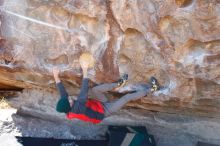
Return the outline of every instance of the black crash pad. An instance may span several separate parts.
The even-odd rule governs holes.
[[[74,140],[62,139],[46,138],[41,138],[25,137],[16,137],[19,143],[20,143],[24,146],[103,146],[107,145],[107,141],[103,140]]]

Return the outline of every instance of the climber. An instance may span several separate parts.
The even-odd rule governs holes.
[[[92,91],[96,98],[90,99],[88,99],[88,89],[89,91],[88,82],[89,82],[88,75],[88,63],[84,62],[85,63],[80,63],[83,73],[82,85],[81,86],[80,92],[76,100],[74,100],[70,99],[59,77],[59,70],[57,67],[53,68],[53,73],[55,81],[61,97],[57,103],[56,109],[58,112],[65,113],[68,119],[74,119],[74,118],[89,122],[91,122],[95,124],[99,123],[106,117],[117,111],[123,107],[126,103],[132,100],[136,100],[142,98],[140,97],[144,97],[147,93],[152,92],[159,90],[159,85],[157,81],[153,76],[151,79],[150,84],[147,84],[145,90],[135,91],[131,93],[129,93],[118,99],[114,101],[108,101],[104,94],[104,92],[110,91],[114,89],[117,90],[123,86],[127,82],[128,76],[129,75],[125,75],[120,79],[117,82],[108,84],[103,84],[96,86],[92,88]]]

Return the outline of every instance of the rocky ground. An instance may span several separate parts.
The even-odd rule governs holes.
[[[4,138],[6,135],[10,135],[10,140],[12,143],[13,137],[11,136],[19,136],[44,137],[64,138],[73,139],[104,139],[104,136],[107,130],[108,125],[142,125],[147,127],[148,132],[154,135],[156,140],[157,146],[196,146],[197,142],[200,141],[206,142],[214,144],[220,144],[220,119],[199,118],[195,118],[178,115],[148,112],[143,115],[141,110],[122,110],[118,113],[112,116],[105,119],[103,123],[99,125],[94,125],[77,121],[66,122],[66,124],[60,123],[60,120],[65,120],[61,118],[57,119],[53,117],[48,117],[44,119],[37,117],[40,115],[28,115],[16,113],[16,109],[5,109],[0,111],[0,127],[1,131],[0,135],[0,139],[4,139],[5,143],[8,141]]]

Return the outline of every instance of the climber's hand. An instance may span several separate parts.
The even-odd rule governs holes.
[[[53,75],[55,76],[59,76],[60,71],[58,67],[53,67]]]
[[[86,78],[87,78],[88,74],[89,62],[85,60],[80,60],[80,64],[83,72],[83,77]]]
[[[60,82],[59,75],[60,71],[58,67],[53,67],[53,75],[56,82],[56,83]]]
[[[88,70],[89,64],[90,63],[84,60],[82,60],[81,62],[80,60],[80,63],[82,70],[85,70],[83,71]]]

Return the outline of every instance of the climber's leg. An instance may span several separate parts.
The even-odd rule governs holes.
[[[105,111],[105,116],[108,116],[115,112],[119,110],[127,103],[132,100],[136,100],[141,98],[142,97],[146,96],[149,91],[150,93],[150,90],[146,90],[144,91],[135,91],[137,92],[127,94],[122,97],[121,98],[111,102],[107,102],[103,103]]]
[[[92,88],[93,95],[95,96],[94,98],[102,102],[107,102],[108,100],[105,95],[104,93],[108,91],[110,91],[114,89],[119,88],[123,86],[124,86],[128,79],[128,75],[126,74],[125,74],[115,83],[107,83],[96,86]]]
[[[92,88],[92,92],[94,97],[94,99],[96,99],[102,102],[107,102],[108,100],[105,94],[105,92],[110,91],[117,87],[119,85],[116,83],[106,83],[104,84],[103,84],[96,86]]]
[[[136,90],[136,92],[127,94],[120,98],[115,101],[111,102],[107,102],[103,103],[105,110],[105,116],[108,116],[113,113],[119,110],[128,102],[132,100],[136,100],[141,98],[142,97],[143,97],[148,94],[146,93],[153,92],[154,92],[160,89],[160,86],[156,78],[151,76],[150,81],[148,84],[141,84],[131,87]]]

